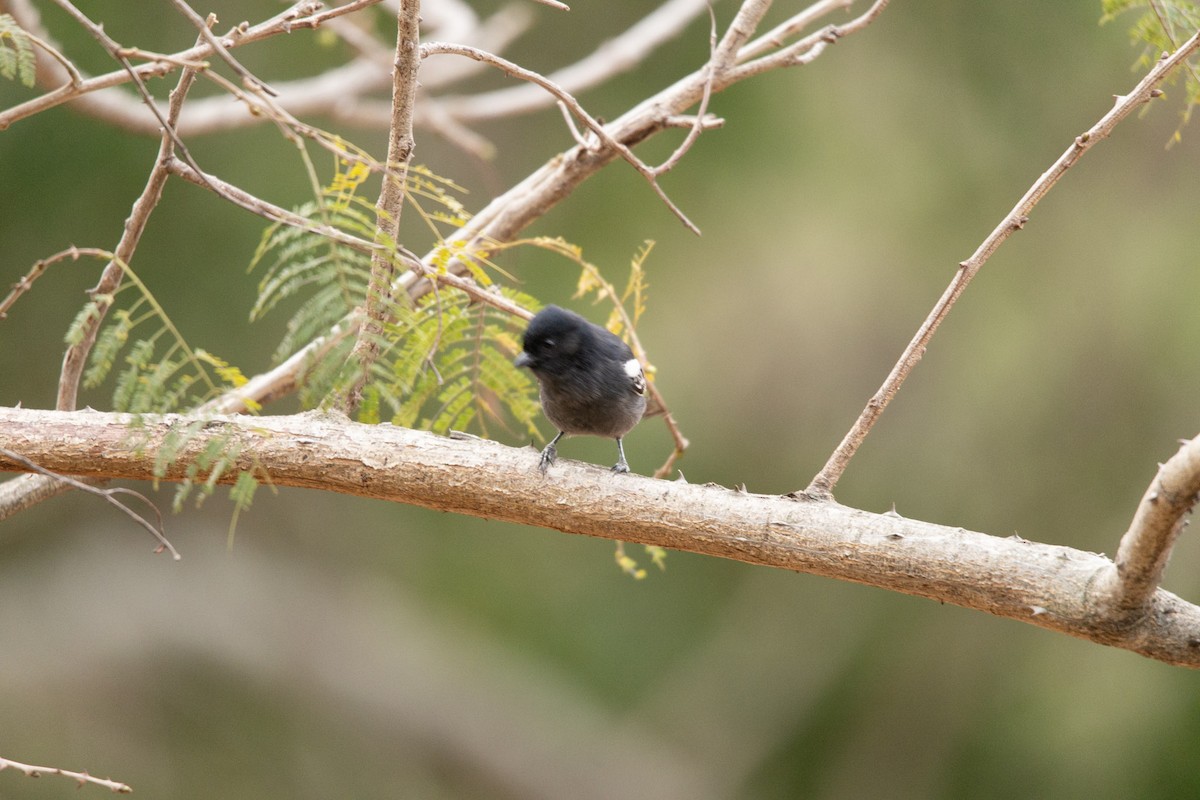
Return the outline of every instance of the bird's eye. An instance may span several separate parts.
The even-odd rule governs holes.
[[[557,345],[556,339],[550,338],[545,340],[544,341],[544,345],[548,348],[553,348]]]

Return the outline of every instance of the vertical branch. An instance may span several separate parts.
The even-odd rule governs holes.
[[[966,287],[987,261],[1012,233],[1023,228],[1033,209],[1087,150],[1109,135],[1116,126],[1136,108],[1163,94],[1157,87],[1172,71],[1200,49],[1200,31],[1172,54],[1165,54],[1128,95],[1116,95],[1114,106],[1091,128],[1077,137],[1055,163],[1036,180],[1014,207],[968,259],[960,263],[959,269],[881,386],[875,393],[821,470],[812,480],[804,493],[813,497],[828,498],[848,464],[881,414],[924,353],[930,340]]]
[[[351,414],[358,405],[372,366],[379,355],[381,336],[393,302],[393,287],[396,265],[395,257],[408,168],[415,145],[413,126],[417,76],[421,58],[419,43],[420,0],[401,0],[397,17],[398,30],[393,79],[392,111],[386,169],[376,207],[376,245],[387,245],[372,253],[369,285],[362,310],[364,318],[348,361],[354,379],[329,400],[329,404],[346,414]]]
[[[177,123],[184,100],[194,81],[197,72],[191,69],[184,69],[175,88],[170,94],[169,105],[158,156],[146,185],[133,206],[130,215],[126,220],[122,236],[114,252],[114,258],[105,266],[97,285],[87,292],[96,302],[96,311],[83,326],[83,335],[79,342],[68,347],[61,368],[56,406],[60,410],[75,410],[80,378],[114,294],[120,286],[124,272],[120,264],[130,264],[151,213],[159,201],[169,173],[167,167],[174,157],[177,139],[174,128]]]

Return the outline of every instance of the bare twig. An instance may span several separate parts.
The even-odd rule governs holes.
[[[29,272],[12,285],[10,292],[0,303],[0,320],[4,320],[8,312],[19,298],[25,293],[31,289],[34,282],[48,267],[60,261],[68,259],[75,261],[83,256],[94,257],[106,257],[108,252],[97,248],[80,248],[72,246],[65,250],[43,259],[39,260],[30,268]]]
[[[8,768],[12,768],[22,772],[27,776],[36,778],[45,775],[61,775],[75,780],[80,787],[89,783],[109,789],[112,793],[132,793],[132,788],[126,784],[107,779],[94,777],[86,772],[78,772],[52,767],[35,766],[0,757],[0,771]]]
[[[177,10],[197,28],[201,40],[209,45],[231,69],[242,78],[246,86],[271,96],[277,96],[276,92],[263,81],[246,69],[213,34],[211,30],[212,20],[207,21],[202,17],[183,0],[171,0]]]
[[[174,122],[177,122],[179,109],[174,107],[166,114],[160,109],[142,79],[129,60],[130,50],[121,46],[104,31],[103,26],[95,23],[78,9],[68,0],[52,0],[80,23],[109,53],[122,67],[130,78],[143,102],[158,121],[164,135],[169,137],[173,145],[185,159],[194,164],[185,146],[174,129]],[[179,86],[189,85],[194,77],[194,68],[189,64],[185,68],[185,75],[181,75]],[[174,121],[169,121],[167,117],[169,113],[174,113]],[[215,23],[215,17],[210,17],[208,24]],[[178,66],[186,62],[176,62],[173,66]],[[186,88],[182,94],[186,96]]]
[[[1012,233],[1024,227],[1033,209],[1085,152],[1110,134],[1115,127],[1136,108],[1161,95],[1158,85],[1175,69],[1200,48],[1200,31],[1172,54],[1166,54],[1127,95],[1117,96],[1113,108],[1088,130],[1076,138],[1062,155],[1034,183],[1008,214],[969,258],[961,263],[949,285],[926,318],[892,370],[823,467],[811,481],[804,493],[816,497],[828,497],[855,453],[881,414],[924,353],[932,337],[968,284],[990,257]]]
[[[838,9],[851,7],[854,0],[820,0],[781,23],[774,28],[738,50],[737,61],[742,63],[772,50],[784,47],[788,39],[798,34],[818,19]]]
[[[158,540],[159,546],[155,552],[169,551],[175,561],[182,559],[180,555],[166,538],[161,513],[149,499],[140,493],[126,488],[119,487],[104,489],[83,481],[45,469],[33,461],[16,452],[0,447],[0,457],[19,464],[28,470],[50,478],[55,481],[101,498],[120,510],[149,532]],[[157,525],[151,523],[114,496],[119,494],[131,496],[142,501],[153,510],[157,519]]]
[[[69,85],[74,88],[78,88],[83,83],[83,78],[74,64],[47,41],[25,29],[25,36],[60,64],[69,76]]]
[[[198,186],[210,189],[220,197],[248,211],[273,222],[278,222],[322,236],[360,252],[371,253],[379,249],[379,245],[340,230],[330,225],[320,223],[259,198],[207,172],[198,172],[189,165],[178,159],[172,159],[167,162],[167,168],[170,173]]]
[[[595,50],[575,63],[550,73],[547,78],[568,92],[579,93],[636,67],[662,43],[679,34],[691,21],[708,7],[708,0],[669,0],[617,36],[598,45]],[[525,114],[554,104],[554,98],[530,83],[470,95],[440,97],[431,100],[427,105],[436,106],[454,119],[466,122]]]
[[[749,54],[761,52],[776,43],[774,36],[778,28],[740,50],[738,54],[738,66],[729,71],[728,79],[740,81],[766,71],[808,64],[820,56],[829,45],[834,44],[845,37],[861,31],[875,20],[887,7],[889,0],[876,0],[867,10],[844,25],[829,25],[772,53],[748,60]],[[807,25],[811,19],[807,12],[803,12],[792,19]],[[835,4],[817,4],[823,6],[822,11],[830,11]]]
[[[704,123],[713,87],[713,82],[717,66],[713,58],[717,41],[717,23],[715,13],[709,4],[710,24],[710,59],[705,68],[706,76],[703,92],[693,124],[682,142],[663,163],[651,170],[651,174],[657,177],[670,171],[692,147],[702,131],[706,129]]]
[[[1161,583],[1174,543],[1187,525],[1187,518],[1197,502],[1200,491],[1200,437],[1182,441],[1179,451],[1161,466],[1140,502],[1128,530],[1122,538],[1112,567],[1097,583],[1097,595],[1108,603],[1110,613],[1134,623],[1146,613],[1150,599]]]
[[[376,207],[376,225],[375,244],[397,246],[409,164],[414,148],[413,126],[417,79],[422,56],[419,39],[420,0],[400,0],[397,18],[397,35],[392,94],[393,114],[388,145],[387,165]],[[346,386],[337,388],[331,405],[349,416],[357,406],[372,366],[378,357],[385,324],[393,312],[393,298],[395,262],[390,252],[372,252],[370,278],[362,309],[363,321],[348,359],[355,371],[354,379]]]
[[[598,139],[603,146],[614,151],[635,168],[650,184],[653,190],[683,224],[694,233],[699,234],[700,230],[666,194],[657,181],[658,173],[635,155],[631,149],[612,136],[603,125],[586,111],[575,97],[549,79],[532,70],[528,70],[497,55],[470,46],[439,42],[421,45],[422,57],[443,54],[460,55],[495,66],[511,76],[540,86],[556,98],[574,114]],[[578,132],[571,129],[575,138],[579,139]],[[705,85],[711,88],[711,76]],[[702,127],[697,125],[694,131]]]

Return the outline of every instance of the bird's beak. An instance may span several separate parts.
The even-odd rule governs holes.
[[[528,367],[532,365],[532,359],[528,353],[523,351],[515,359],[513,363],[517,368]]]

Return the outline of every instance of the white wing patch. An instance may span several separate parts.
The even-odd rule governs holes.
[[[623,369],[632,382],[632,388],[639,395],[644,394],[646,386],[643,371],[640,362],[635,357],[626,361],[623,365]]]

